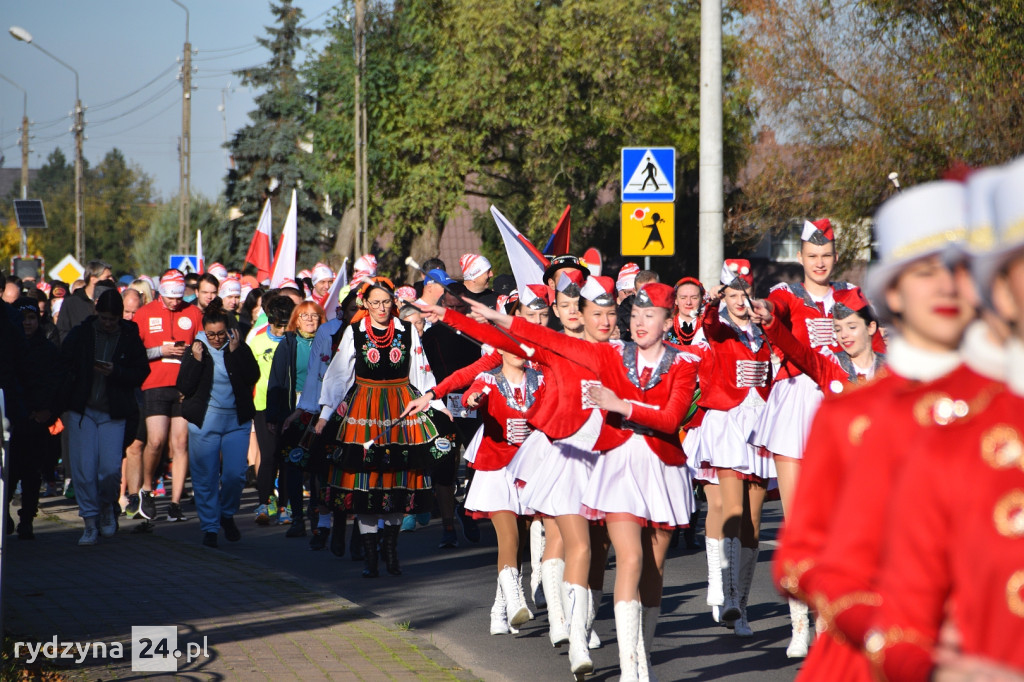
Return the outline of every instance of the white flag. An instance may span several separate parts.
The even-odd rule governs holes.
[[[290,207],[285,221],[283,230],[273,264],[271,278],[271,288],[279,288],[284,280],[289,279],[295,281],[296,272],[295,268],[297,245],[297,217],[296,192],[293,188]]]

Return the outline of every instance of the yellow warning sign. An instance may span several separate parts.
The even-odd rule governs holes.
[[[674,203],[666,202],[626,202],[621,204],[621,256],[674,256]]]
[[[50,278],[58,280],[70,284],[77,280],[82,278],[84,274],[84,269],[80,263],[69,253],[55,265],[49,272]]]

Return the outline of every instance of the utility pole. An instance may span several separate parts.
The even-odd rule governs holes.
[[[23,113],[20,142],[21,152],[21,184],[20,199],[28,199],[27,191],[29,179],[29,120],[27,114],[27,91],[15,82],[0,74],[0,78],[12,85],[23,93]],[[27,256],[27,230],[22,228],[21,235],[20,256],[23,258]]]
[[[365,0],[355,0],[354,52],[355,67],[354,84],[354,150],[355,154],[354,173],[354,202],[357,217],[354,242],[356,258],[365,253],[367,249],[365,227],[365,211],[366,201],[364,195],[366,189],[364,185],[365,171],[363,167],[364,163],[365,126],[363,121],[364,113],[361,90],[363,71],[365,19]]]
[[[186,30],[181,72],[182,88],[182,133],[179,146],[179,161],[180,165],[179,180],[179,223],[178,246],[179,253],[186,253],[190,239],[190,169],[191,165],[190,150],[191,106],[191,79],[192,69],[191,62],[192,50],[189,38],[189,12],[187,7],[178,0],[170,0],[186,11]]]
[[[699,153],[699,278],[709,292],[717,284],[724,256],[723,229],[724,186],[723,180],[722,65],[722,0],[705,0],[701,5]]]

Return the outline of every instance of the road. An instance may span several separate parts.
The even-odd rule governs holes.
[[[543,610],[515,636],[490,636],[489,613],[495,589],[496,538],[489,523],[482,524],[482,539],[478,545],[469,545],[460,534],[460,548],[452,550],[437,550],[441,530],[436,518],[430,525],[400,536],[399,547],[403,576],[391,577],[382,570],[380,579],[368,580],[361,577],[362,563],[308,549],[308,538],[286,539],[286,526],[257,527],[249,510],[256,506],[252,490],[246,490],[239,526],[244,537],[237,543],[220,542],[220,549],[331,591],[374,612],[388,623],[406,624],[481,679],[498,682],[569,679],[567,648],[553,649],[548,640]],[[769,682],[793,680],[800,664],[785,657],[790,632],[788,606],[770,585],[771,548],[782,515],[779,502],[769,502],[765,509],[761,551],[748,611],[755,636],[744,641],[712,621],[705,599],[706,561],[702,550],[671,549],[666,569],[663,608],[651,657],[659,680],[752,680]],[[602,603],[595,626],[606,646],[591,652],[595,665],[594,681],[618,679],[618,664],[610,590],[614,580],[614,552],[605,583],[609,590]],[[184,505],[190,521],[176,524],[160,522],[155,532],[168,537],[198,544],[201,538],[192,504]]]

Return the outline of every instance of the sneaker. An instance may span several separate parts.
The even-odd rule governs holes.
[[[306,536],[306,530],[304,520],[300,519],[296,522],[291,524],[290,527],[286,533],[286,538],[297,538]]]
[[[111,537],[115,535],[117,531],[117,519],[113,511],[113,506],[105,503],[101,503],[99,523],[99,532],[104,537]]]
[[[86,526],[83,534],[78,542],[78,546],[89,546],[98,544],[99,534],[99,528],[94,525],[92,526]]]
[[[220,523],[221,527],[224,532],[226,540],[233,542],[238,542],[241,538],[241,534],[233,517],[225,517],[221,516]]]
[[[135,517],[140,512],[140,496],[136,494],[132,494],[128,498],[127,504],[125,508],[125,514],[130,519]]]
[[[213,532],[205,532],[203,537],[202,544],[207,547],[216,548],[218,547],[217,533]]]
[[[401,527],[401,532],[414,532],[416,529],[416,516],[412,515],[405,515],[402,522]]]
[[[292,520],[290,506],[286,506],[279,509],[278,517],[277,522],[278,525],[287,525],[292,523]]]
[[[32,520],[26,520],[22,519],[17,526],[17,535],[20,540],[30,540],[34,539],[33,523]]]
[[[309,545],[311,550],[316,551],[323,550],[327,545],[328,540],[330,536],[330,528],[317,527],[313,529],[312,536]]]
[[[464,505],[459,505],[456,510],[456,517],[459,521],[462,527],[463,533],[467,541],[475,544],[480,542],[481,537],[478,522],[466,512]]]
[[[278,515],[279,511],[276,496],[272,495],[270,498],[268,506],[268,513],[270,516],[274,516]]]
[[[163,497],[167,495],[167,493],[164,482],[162,477],[158,482],[156,487],[152,494],[155,497]]]
[[[140,500],[139,513],[142,517],[148,520],[154,520],[157,516],[155,501],[151,493],[143,490],[139,495]]]
[[[171,502],[168,508],[167,520],[171,522],[182,522],[187,520],[187,519],[182,510],[180,504]]]
[[[425,526],[429,525],[431,518],[430,512],[424,512],[415,515],[416,521],[420,526]]]
[[[441,541],[438,546],[439,549],[444,549],[457,548],[458,546],[457,536],[454,527],[443,530]]]
[[[260,525],[268,525],[270,521],[270,516],[269,509],[267,504],[260,504],[256,509],[256,515],[255,522]]]

